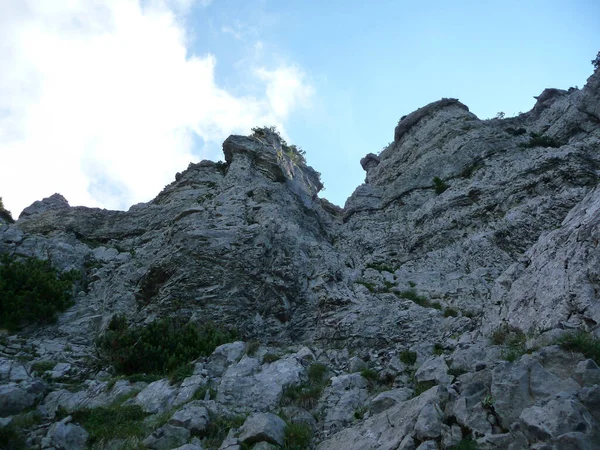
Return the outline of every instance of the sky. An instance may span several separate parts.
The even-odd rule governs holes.
[[[288,142],[304,148],[308,163],[321,173],[326,188],[320,195],[341,206],[365,177],[358,161],[369,152],[378,153],[392,140],[398,118],[442,97],[458,98],[483,120],[503,111],[507,117],[530,110],[543,88],[582,87],[593,70],[591,63],[600,49],[600,2],[596,0],[461,0],[447,1],[361,0],[0,0],[0,197],[16,219],[23,208],[58,191],[73,205],[126,210],[133,204],[150,201],[191,162],[223,159],[221,144],[231,134],[249,134],[252,126],[276,126]]]

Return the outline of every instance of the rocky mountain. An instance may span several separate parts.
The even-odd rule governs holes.
[[[456,99],[441,99],[400,119],[392,142],[379,154],[369,153],[360,162],[367,176],[342,209],[317,196],[322,187],[317,171],[307,166],[301,153],[269,128],[256,129],[252,136],[230,136],[223,144],[225,163],[193,163],[154,199],[123,212],[71,206],[59,193],[33,204],[13,224],[7,214],[0,215],[0,254],[49,260],[57,271],[79,273],[73,304],[51,324],[22,323],[18,329],[3,332],[0,348],[0,421],[1,448],[125,448],[181,449],[224,448],[413,449],[600,449],[600,252],[600,190],[600,70],[596,70],[583,89],[545,89],[531,111],[512,118],[480,120]],[[193,360],[188,373],[179,377],[120,374],[117,364],[103,353],[102,338],[126,327],[140,331],[167,319],[176,321],[184,337],[184,324],[208,325],[237,332],[237,339]],[[116,428],[101,428],[116,417]]]

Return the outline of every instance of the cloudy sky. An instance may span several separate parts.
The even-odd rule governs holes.
[[[222,159],[221,142],[231,133],[247,134],[254,125],[276,125],[289,141],[306,149],[309,164],[321,172],[326,188],[322,195],[340,206],[365,177],[358,160],[368,152],[379,152],[392,138],[398,118],[440,97],[457,97],[482,119],[503,111],[508,116],[531,109],[535,96],[546,87],[582,87],[592,71],[591,61],[600,49],[600,4],[597,0],[405,1],[313,0],[0,0],[0,195],[15,217],[30,203],[59,191],[71,204],[120,209],[151,199],[192,161]]]

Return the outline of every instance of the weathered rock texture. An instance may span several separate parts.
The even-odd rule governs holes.
[[[400,119],[391,144],[378,155],[370,153],[361,160],[367,178],[340,209],[317,195],[322,187],[318,174],[268,129],[250,137],[232,136],[223,143],[225,163],[201,162],[180,173],[155,199],[122,212],[70,206],[59,193],[27,207],[14,224],[0,218],[0,253],[47,258],[60,270],[77,269],[83,273],[75,303],[54,325],[27,328],[2,340],[0,366],[0,416],[15,417],[36,404],[44,425],[28,429],[30,445],[82,447],[89,435],[78,425],[55,414],[109,405],[124,394],[149,414],[170,416],[141,442],[150,448],[215,446],[208,432],[240,414],[263,419],[257,426],[250,418],[241,430],[232,426],[216,447],[235,448],[255,442],[258,448],[285,442],[285,425],[272,415],[284,410],[287,420],[313,429],[312,445],[322,449],[402,449],[449,448],[468,438],[477,441],[478,448],[597,448],[600,444],[600,370],[594,361],[552,345],[567,328],[597,333],[600,320],[600,227],[600,72],[596,70],[583,89],[545,89],[532,111],[509,119],[480,120],[456,99],[441,99]],[[150,383],[108,382],[109,373],[93,364],[94,342],[115,314],[123,314],[136,326],[167,316],[237,327],[243,339],[260,341],[260,351],[247,355],[243,341],[222,346],[209,358],[197,360],[194,375],[177,384],[165,379]],[[312,392],[317,397],[289,405],[289,390],[307,385],[315,361],[327,367],[326,382]],[[524,332],[522,347],[492,345],[487,336],[500,327]],[[56,362],[43,383],[32,362]],[[67,379],[84,381],[75,393],[62,383]]]

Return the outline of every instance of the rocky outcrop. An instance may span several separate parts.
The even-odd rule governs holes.
[[[16,223],[0,220],[0,253],[49,259],[58,271],[79,270],[74,306],[59,315],[57,323],[0,335],[0,429],[22,428],[31,447],[82,448],[92,444],[106,448],[271,448],[298,442],[321,449],[447,449],[474,441],[479,449],[597,448],[600,438],[600,370],[593,351],[568,352],[555,344],[571,330],[588,331],[587,340],[600,337],[598,251],[600,212],[600,72],[596,71],[583,89],[545,89],[532,111],[512,118],[480,120],[456,99],[441,99],[400,119],[392,143],[378,155],[371,153],[360,160],[367,176],[342,209],[317,196],[322,187],[317,171],[307,166],[301,154],[270,129],[260,129],[251,136],[230,136],[223,144],[225,162],[194,162],[151,201],[120,212],[72,206],[58,193],[25,209]],[[195,359],[192,372],[173,378],[132,380],[117,378],[96,349],[96,340],[116,315],[123,315],[132,326],[142,326],[159,318],[176,317],[181,324],[210,322],[237,330],[241,340],[219,346],[212,355]],[[102,440],[82,426],[87,413],[119,407],[138,420],[135,437]]]

